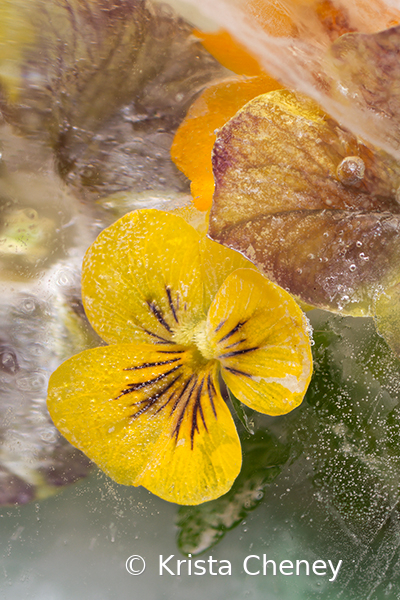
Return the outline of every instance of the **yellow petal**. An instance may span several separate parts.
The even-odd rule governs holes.
[[[163,499],[184,504],[195,504],[216,498],[229,490],[241,467],[241,453],[240,444],[232,418],[219,392],[217,380],[217,362],[199,363],[193,353],[175,345],[168,345],[158,348],[153,345],[125,344],[88,350],[66,361],[51,376],[49,385],[48,408],[55,424],[69,441],[84,452],[115,481],[127,485],[143,485]]]
[[[215,242],[207,237],[202,237],[199,247],[200,253],[202,275],[202,279],[204,284],[204,309],[206,314],[216,294],[229,274],[240,268],[244,268],[257,269],[252,263],[238,252]]]
[[[227,277],[210,307],[207,325],[207,335],[210,354],[221,362],[224,381],[240,401],[258,411],[272,415],[284,414],[292,410],[301,403],[309,383],[312,371],[312,356],[305,318],[298,305],[289,294],[254,270],[246,269],[239,269]]]
[[[189,326],[203,314],[202,299],[202,286],[198,245],[201,235],[180,217],[156,210],[141,210],[126,215],[101,233],[86,253],[83,265],[82,284],[82,293],[85,309],[91,324],[103,339],[109,343],[129,343],[134,340],[164,344],[172,340],[173,333],[178,327]]]
[[[400,283],[386,287],[378,292],[375,299],[374,312],[374,319],[377,330],[396,355],[400,357],[400,322],[399,318],[400,310]]]

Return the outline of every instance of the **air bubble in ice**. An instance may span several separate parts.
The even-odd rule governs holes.
[[[29,376],[20,377],[17,381],[17,386],[19,390],[24,391],[38,391],[42,389],[46,386],[47,382],[46,378],[43,374],[39,373],[35,373]]]
[[[22,301],[20,306],[22,311],[27,314],[31,314],[35,310],[36,306],[35,300],[30,298]]]
[[[349,156],[342,160],[342,161],[337,168],[337,175],[339,180],[345,185],[354,185],[360,182],[364,178],[365,170],[365,164],[362,158],[355,156]]]
[[[53,443],[58,440],[57,439],[58,437],[57,432],[55,428],[47,428],[40,431],[40,438],[45,442],[49,443]]]
[[[60,276],[57,281],[57,284],[61,286],[65,286],[68,285],[69,281],[67,276],[64,274]]]
[[[357,268],[355,264],[351,264],[349,267],[349,270],[352,272],[354,272],[356,269]]]
[[[0,369],[5,372],[9,374],[13,374],[18,371],[19,367],[16,355],[12,350],[5,347],[0,347]]]
[[[55,281],[58,286],[63,287],[71,286],[74,282],[74,278],[72,273],[67,269],[59,269],[61,270],[57,273]]]

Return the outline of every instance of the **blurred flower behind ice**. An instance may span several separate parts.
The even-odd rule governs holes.
[[[391,87],[386,79],[386,85],[373,90],[391,98],[391,110],[388,114],[384,107],[372,109],[368,102],[368,95],[363,93],[363,84],[367,83],[364,79],[355,86],[355,75],[361,69],[357,59],[347,61],[347,69],[343,64],[346,52],[352,51],[352,47],[336,46],[329,50],[335,35],[321,18],[321,11],[326,5],[331,13],[337,11],[344,20],[348,31],[357,31],[366,34],[383,30],[398,24],[400,20],[399,4],[394,0],[372,0],[365,2],[358,0],[268,0],[204,0],[201,5],[202,14],[228,32],[256,57],[263,69],[286,87],[303,93],[317,101],[327,113],[353,132],[366,140],[379,146],[396,157],[400,156],[399,135],[399,105],[395,86]],[[200,8],[195,0],[184,0],[184,4]],[[362,48],[363,40],[361,35],[355,42]],[[263,27],[266,17],[269,21],[267,28]],[[335,52],[335,48],[340,48],[340,52]],[[393,115],[398,124],[393,123]]]
[[[209,79],[221,73],[222,69],[192,34],[192,29],[167,6],[136,0],[123,1],[106,0],[83,3],[73,0],[61,4],[52,0],[31,0],[17,4],[11,14],[7,2],[0,2],[0,15],[25,23],[28,33],[21,25],[18,31],[8,28],[0,38],[0,75],[2,54],[7,56],[10,45],[21,49],[12,61],[5,61],[8,77],[3,77],[2,109],[8,121],[25,136],[40,140],[53,149],[56,169],[65,181],[83,198],[94,200],[125,190],[141,193],[151,190],[177,193],[187,191],[187,184],[170,161],[169,148],[174,130],[182,119],[193,97]]]
[[[0,504],[20,504],[52,494],[59,488],[86,475],[89,469],[89,463],[84,456],[77,452],[58,434],[47,413],[45,402],[48,378],[62,359],[95,340],[95,334],[87,327],[80,301],[80,267],[82,254],[95,235],[97,230],[93,213],[78,202],[53,170],[51,156],[45,148],[15,135],[4,122],[0,129],[2,148],[0,185],[0,460]]]

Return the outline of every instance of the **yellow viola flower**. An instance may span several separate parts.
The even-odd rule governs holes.
[[[117,482],[126,485],[141,485],[166,500],[182,504],[198,504],[221,496],[230,489],[241,468],[241,446],[232,416],[221,394],[219,376],[240,401],[255,410],[272,415],[286,414],[300,404],[311,378],[312,360],[306,322],[301,310],[288,293],[265,278],[241,255],[206,238],[178,216],[155,210],[140,210],[126,215],[101,233],[86,254],[83,265],[82,292],[86,313],[95,330],[109,345],[84,351],[63,363],[52,375],[49,383],[48,406],[54,422],[63,435]]]

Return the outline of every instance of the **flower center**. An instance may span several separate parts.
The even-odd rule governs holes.
[[[205,363],[214,358],[214,352],[210,344],[207,333],[207,318],[197,323],[180,327],[173,335],[174,342],[178,343],[195,350],[196,357],[200,363]]]
[[[193,340],[201,354],[206,360],[210,360],[215,358],[214,353],[209,340],[207,328],[207,320],[205,319],[199,323],[194,329],[193,336]]]

